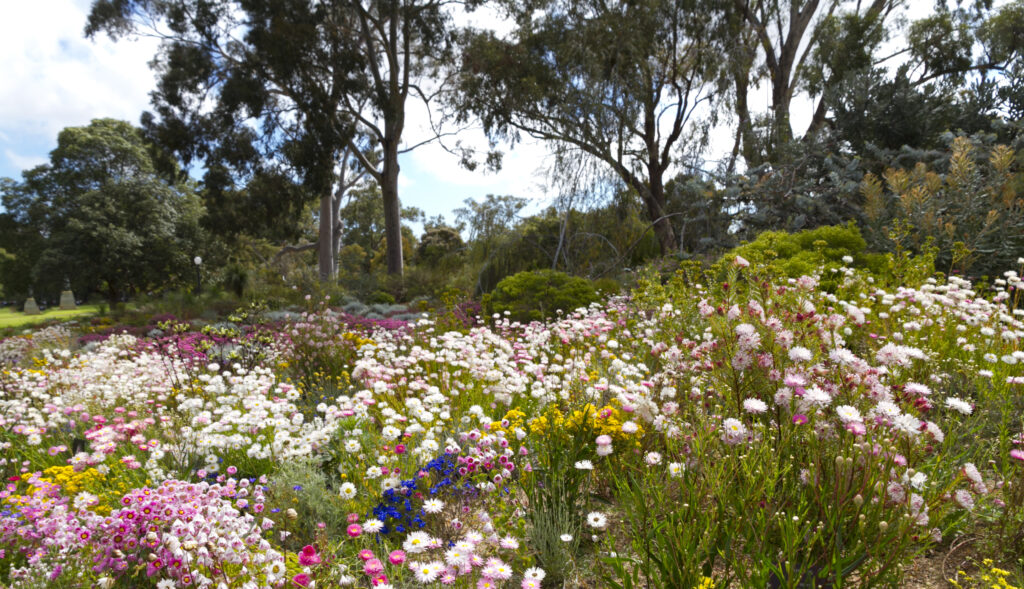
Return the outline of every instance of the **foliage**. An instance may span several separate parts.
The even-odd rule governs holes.
[[[415,259],[417,263],[436,268],[444,264],[452,265],[453,260],[457,262],[459,254],[463,253],[465,246],[461,237],[455,229],[448,227],[435,227],[426,231],[419,241],[417,246]]]
[[[897,232],[907,239],[903,246],[920,253],[927,244],[938,248],[937,264],[942,270],[991,275],[1015,263],[1024,253],[1023,201],[1018,194],[1020,187],[1020,165],[1013,150],[1007,146],[999,145],[989,148],[979,148],[968,137],[956,137],[950,147],[948,167],[943,173],[919,163],[912,169],[888,168],[883,175],[884,181],[873,174],[866,176],[862,186],[867,235],[876,249],[894,249],[893,229],[903,225],[907,230]]]
[[[351,161],[381,187],[385,223],[388,273],[400,275],[403,270],[401,223],[398,193],[398,156],[405,126],[406,100],[411,95],[430,103],[419,84],[436,72],[449,54],[449,15],[437,0],[422,0],[413,4],[337,1],[327,3],[139,0],[94,0],[86,31],[90,36],[105,32],[116,38],[128,34],[152,34],[163,41],[154,66],[162,77],[153,101],[159,116],[153,132],[185,158],[200,157],[214,173],[238,179],[268,170],[273,177],[297,175],[310,195],[321,200],[321,263],[331,259],[336,235],[335,212],[341,203],[334,187],[346,190],[354,183],[348,169]],[[333,263],[321,264],[320,275],[326,280],[333,272]]]
[[[719,19],[707,17],[720,8],[719,3],[693,0],[674,2],[658,0],[612,5],[582,0],[553,0],[542,3],[509,1],[500,4],[517,28],[503,39],[491,32],[468,31],[463,42],[463,56],[453,103],[461,118],[479,117],[491,138],[518,140],[520,133],[555,144],[560,151],[573,151],[599,162],[642,199],[646,219],[653,225],[663,256],[679,248],[668,216],[664,187],[666,171],[674,164],[676,150],[698,151],[707,140],[708,125],[693,116],[699,107],[711,102],[718,88],[726,83],[719,56],[728,40]]]
[[[847,136],[855,149],[864,145],[865,138],[877,146],[893,145],[902,134],[925,139],[962,123],[987,126],[983,114],[1012,114],[1020,103],[1020,87],[1015,80],[1020,67],[1020,43],[1010,42],[1022,21],[1021,2],[1011,2],[997,8],[986,2],[967,7],[939,2],[928,16],[912,22],[902,40],[895,42],[901,3],[895,0],[880,0],[868,3],[843,0],[801,2],[786,0],[744,0],[733,3],[730,22],[736,43],[727,56],[734,83],[733,107],[738,119],[731,171],[740,153],[749,167],[784,164],[794,141],[812,142],[829,128],[831,111],[844,140]],[[805,94],[813,103],[811,119],[805,131],[795,135],[792,125],[794,99]],[[749,107],[748,92],[763,80],[771,86],[771,101],[761,116]],[[850,89],[858,86],[871,88],[860,96],[865,109],[850,108]],[[905,55],[906,61],[887,74],[880,67],[895,55]],[[897,52],[884,55],[895,43]]]
[[[97,119],[87,126],[64,129],[58,137],[58,146],[50,155],[50,162],[23,173],[23,182],[4,184],[3,201],[8,214],[28,238],[13,252],[21,258],[3,268],[18,270],[31,263],[29,274],[15,281],[5,280],[21,294],[34,289],[41,294],[60,292],[66,279],[81,296],[100,291],[111,301],[118,301],[124,296],[191,281],[192,256],[202,251],[204,236],[198,224],[203,210],[191,183],[162,176],[156,168],[153,147],[145,141],[140,131],[127,123],[110,119]]]
[[[778,231],[765,231],[751,242],[728,251],[720,259],[722,263],[732,264],[738,256],[780,275],[793,278],[818,272],[828,273],[831,269],[846,266],[866,269],[877,277],[882,277],[887,270],[884,255],[866,252],[867,244],[857,227],[851,223],[845,226],[825,226],[793,233]]]
[[[508,312],[513,320],[524,321],[539,320],[553,316],[556,311],[568,312],[588,305],[597,300],[597,294],[592,283],[584,278],[573,277],[561,272],[549,270],[538,270],[517,273],[502,280],[491,293],[488,306],[488,313],[503,313]]]

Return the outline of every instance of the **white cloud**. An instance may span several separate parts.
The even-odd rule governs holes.
[[[47,162],[48,158],[42,156],[34,155],[25,156],[17,153],[10,149],[5,149],[4,154],[7,160],[16,168],[22,170],[30,169]]]
[[[148,93],[154,85],[154,77],[147,64],[156,51],[157,42],[151,39],[137,40],[123,39],[116,43],[103,35],[89,41],[82,36],[91,0],[48,0],[44,2],[6,2],[0,28],[0,55],[4,56],[4,74],[0,79],[0,130],[6,143],[31,140],[34,144],[55,142],[57,133],[66,126],[83,125],[97,117],[114,117],[137,123],[140,114],[148,106]]]

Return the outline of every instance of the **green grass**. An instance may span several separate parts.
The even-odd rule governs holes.
[[[89,316],[97,314],[99,310],[99,305],[83,305],[73,310],[48,309],[37,315],[26,315],[12,307],[0,309],[0,329],[15,328],[23,327],[42,323],[54,320],[67,320]]]

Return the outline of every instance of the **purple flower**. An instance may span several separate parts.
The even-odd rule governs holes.
[[[803,414],[795,414],[792,419],[792,422],[797,425],[802,425],[807,424],[809,420],[807,416]]]

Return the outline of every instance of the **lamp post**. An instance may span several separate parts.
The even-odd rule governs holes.
[[[198,296],[201,290],[201,280],[200,267],[202,263],[202,258],[199,256],[195,256],[193,260],[195,266],[196,272],[196,282],[195,295]]]

